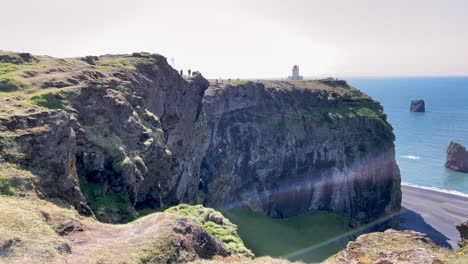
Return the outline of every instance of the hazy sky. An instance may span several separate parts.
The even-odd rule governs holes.
[[[64,57],[145,51],[162,54],[168,58],[175,57],[175,68],[200,70],[207,77],[248,78],[287,77],[293,64],[300,65],[302,74],[306,76],[403,76],[452,75],[468,75],[468,0],[322,0],[230,0],[131,0],[0,0],[0,50],[20,51]]]

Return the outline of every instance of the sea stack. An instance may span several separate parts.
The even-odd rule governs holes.
[[[451,142],[447,150],[447,159],[445,165],[446,168],[456,171],[461,172],[468,173],[468,153],[465,148],[461,145],[457,143],[453,142]]]
[[[425,104],[424,100],[420,99],[418,100],[412,100],[411,102],[410,111],[413,112],[425,112]]]

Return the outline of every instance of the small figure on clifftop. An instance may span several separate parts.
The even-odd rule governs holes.
[[[424,100],[420,99],[418,100],[412,100],[411,102],[410,111],[413,112],[425,112],[425,104]]]
[[[188,71],[188,77],[191,77],[191,73],[192,73],[190,68]]]
[[[180,73],[180,75],[183,76],[183,70],[181,68]]]

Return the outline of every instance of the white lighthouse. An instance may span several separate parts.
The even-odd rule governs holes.
[[[299,67],[298,65],[294,65],[292,69],[292,76],[289,76],[288,79],[291,80],[303,80],[303,76],[300,76],[299,73]]]

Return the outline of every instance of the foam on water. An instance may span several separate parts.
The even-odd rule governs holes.
[[[432,187],[424,186],[419,185],[406,182],[404,182],[400,183],[404,186],[407,186],[422,189],[434,191],[439,192],[446,193],[459,196],[466,197],[468,198],[468,194],[454,190],[449,190],[436,187]]]
[[[451,141],[457,142],[468,147],[468,77],[430,77],[428,78],[350,78],[349,83],[381,103],[388,117],[387,119],[394,129],[396,152],[396,160],[400,168],[402,181],[419,186],[427,186],[434,187],[440,190],[453,190],[461,193],[468,194],[468,174],[453,171],[445,168],[446,156],[446,150]],[[412,99],[425,99],[427,113],[411,113],[409,107]]]
[[[411,155],[404,155],[400,157],[403,158],[411,160],[418,160],[422,157],[419,156]]]

